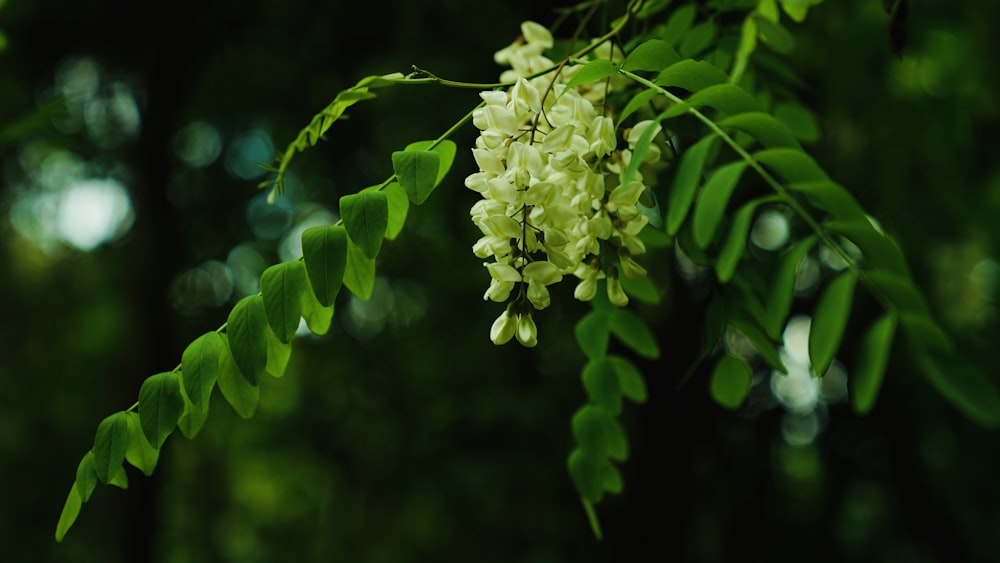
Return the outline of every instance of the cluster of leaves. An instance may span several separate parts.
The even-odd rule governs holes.
[[[671,246],[715,276],[713,295],[706,307],[704,341],[697,363],[712,362],[710,393],[723,408],[738,409],[750,389],[753,361],[784,373],[781,356],[782,332],[792,308],[796,275],[806,256],[825,247],[843,260],[845,269],[830,273],[812,314],[809,348],[812,371],[821,377],[839,352],[858,284],[885,307],[863,336],[851,378],[853,407],[862,414],[873,406],[898,328],[907,336],[917,364],[935,387],[965,413],[984,425],[1000,426],[1000,395],[987,377],[957,356],[953,343],[934,320],[895,242],[868,216],[846,189],[833,181],[800,145],[818,135],[812,116],[783,89],[771,87],[789,73],[772,54],[757,54],[758,41],[779,55],[794,50],[794,37],[780,22],[780,11],[801,22],[813,0],[721,0],[685,4],[667,15],[668,0],[632,0],[627,15],[612,26],[619,31],[630,17],[640,31],[621,46],[628,55],[620,65],[602,59],[588,63],[574,78],[578,82],[625,78],[633,83],[608,104],[618,104],[618,123],[633,115],[657,120],[670,134],[671,164],[659,176],[657,219],[642,235],[649,245]],[[376,260],[384,240],[399,236],[410,206],[423,203],[451,166],[457,148],[447,138],[471,117],[471,111],[436,140],[416,143],[391,156],[395,174],[382,183],[340,198],[341,222],[302,233],[303,259],[273,266],[263,273],[260,293],[237,302],[225,326],[197,338],[183,353],[181,366],[146,379],[136,404],[101,421],[92,450],[82,458],[55,535],[61,540],[99,482],[127,487],[124,461],[150,475],[164,442],[176,427],[188,438],[196,436],[206,421],[210,396],[215,386],[239,415],[247,419],[255,413],[261,377],[283,375],[302,319],[316,335],[328,332],[341,286],[363,300],[372,296]],[[641,372],[629,358],[608,353],[612,336],[642,359],[655,360],[661,355],[654,332],[640,315],[595,298],[592,311],[579,321],[574,334],[587,359],[581,374],[588,401],[571,419],[576,446],[569,456],[568,470],[598,535],[593,505],[624,486],[615,463],[628,459],[628,441],[619,419],[625,399],[642,404],[647,394]],[[397,84],[436,82],[480,89],[485,85],[448,82],[422,71],[419,76],[369,77],[339,94],[278,157],[272,195],[281,191],[284,173],[296,153],[316,144],[352,104],[374,97],[373,89]],[[798,219],[802,231],[779,255],[762,258],[748,253],[748,233],[759,209],[780,206]],[[647,278],[624,288],[637,300],[655,307],[661,300],[661,289]],[[728,330],[740,332],[755,349],[756,358],[729,351],[719,343]],[[654,140],[651,127],[636,146],[622,182],[634,176]]]
[[[726,409],[738,409],[747,398],[756,360],[779,373],[787,373],[780,351],[783,331],[791,311],[799,267],[810,253],[826,247],[844,263],[843,271],[831,271],[811,314],[808,349],[812,373],[821,378],[839,353],[859,282],[885,309],[863,334],[850,377],[852,406],[861,415],[873,408],[899,326],[905,334],[916,363],[939,392],[972,419],[987,426],[1000,426],[1000,394],[986,375],[957,356],[954,345],[933,318],[896,243],[864,211],[847,189],[833,181],[800,145],[816,136],[815,121],[795,100],[778,100],[765,80],[769,69],[789,73],[770,57],[759,73],[751,58],[759,41],[780,55],[794,49],[794,38],[779,22],[778,4],[773,0],[752,2],[735,37],[719,27],[720,16],[747,3],[712,2],[699,23],[697,5],[688,4],[634,40],[622,65],[593,60],[577,74],[599,81],[623,74],[637,86],[623,102],[619,120],[642,111],[672,132],[672,148],[683,146],[658,196],[665,208],[661,221],[663,232],[689,260],[715,274],[714,294],[706,308],[704,342],[697,362],[714,361],[709,388],[713,399]],[[608,312],[596,303],[594,311],[577,325],[577,339],[589,360],[582,373],[589,401],[573,418],[573,433],[578,445],[569,457],[569,470],[596,532],[600,534],[592,508],[606,492],[620,492],[622,481],[612,462],[627,458],[627,441],[618,419],[622,396],[643,401],[634,366],[625,359],[605,356],[609,331],[641,356],[654,358],[658,352],[648,326],[632,312]],[[765,206],[787,209],[805,228],[777,257],[749,257],[747,239],[757,211]],[[741,334],[757,352],[750,356],[726,350],[722,337],[731,331]],[[626,177],[632,175],[653,140],[649,134],[638,143]],[[810,2],[781,2],[787,16],[801,22]],[[665,7],[668,2],[651,2],[637,18]]]
[[[449,171],[457,149],[451,141],[440,139],[415,143],[391,155],[395,174],[384,182],[340,198],[341,221],[334,225],[312,228],[302,233],[303,259],[274,265],[262,273],[260,294],[245,297],[235,304],[225,325],[194,340],[183,352],[181,364],[171,371],[148,377],[141,387],[137,404],[107,417],[98,425],[93,448],[84,455],[57,525],[56,539],[61,541],[99,482],[125,488],[129,485],[123,463],[128,462],[148,476],[154,472],[163,442],[178,428],[187,439],[194,439],[207,421],[211,394],[216,386],[238,415],[248,420],[255,412],[259,398],[259,382],[264,376],[283,377],[291,354],[291,343],[304,320],[309,330],[316,335],[325,335],[331,326],[336,298],[343,286],[360,299],[370,299],[375,281],[376,260],[384,239],[394,240],[403,228],[410,204],[421,205]],[[323,127],[322,119],[313,121]]]

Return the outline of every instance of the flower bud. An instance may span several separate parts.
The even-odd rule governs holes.
[[[607,281],[607,292],[609,301],[616,306],[623,307],[629,304],[629,299],[622,287],[616,271],[612,270],[611,275],[608,276]]]
[[[518,341],[524,346],[529,348],[537,346],[537,328],[530,313],[518,315],[516,335]]]
[[[497,345],[501,345],[510,341],[513,337],[517,329],[517,320],[510,312],[509,307],[495,320],[491,328],[490,337],[491,341]]]

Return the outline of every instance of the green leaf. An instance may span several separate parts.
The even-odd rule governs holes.
[[[182,383],[181,388],[181,395],[184,402],[184,409],[178,421],[177,425],[180,430],[187,439],[194,439],[200,432],[207,420],[209,409],[209,402],[206,402],[204,406],[200,407],[194,404],[186,392],[184,383],[186,380],[185,375],[182,371],[180,375]],[[218,369],[213,375],[213,381],[217,375]]]
[[[147,378],[140,389],[138,405],[141,427],[148,441],[154,448],[159,449],[165,440],[176,426],[183,409],[183,401],[180,390],[181,383],[176,373],[172,372],[165,372]]]
[[[112,478],[109,483],[109,484],[117,487],[124,490],[128,488],[128,479],[127,474],[123,466],[119,466],[117,471]]]
[[[450,169],[453,163],[457,150],[456,144],[450,140],[445,139],[439,141],[421,141],[408,144],[404,151],[433,151],[439,155],[438,171],[434,186],[439,185]],[[438,144],[432,148],[431,147],[435,142]]]
[[[758,324],[746,318],[740,318],[740,315],[734,311],[735,318],[729,320],[729,324],[740,331],[747,339],[751,344],[759,356],[770,366],[774,369],[782,373],[787,373],[787,368],[783,363],[775,345],[758,325]]]
[[[255,412],[259,397],[259,388],[248,381],[241,373],[228,349],[224,349],[221,353],[218,377],[218,386],[223,395],[239,416],[245,419],[251,418]]]
[[[595,360],[605,357],[610,337],[609,316],[607,312],[592,311],[579,320],[576,325],[574,331],[578,345],[589,360]]]
[[[996,381],[972,363],[957,355],[950,355],[946,357],[939,357],[915,348],[918,365],[936,389],[948,400],[970,419],[988,428],[1000,427],[1000,395]]]
[[[392,153],[392,164],[399,183],[413,204],[420,205],[428,198],[436,185],[439,172],[441,157],[437,152],[420,150],[407,150]]]
[[[850,192],[840,185],[826,179],[815,181],[797,182],[789,185],[787,189],[803,195],[812,206],[828,213],[840,222],[867,222],[867,215]]]
[[[742,357],[731,354],[727,354],[721,358],[714,368],[710,382],[710,392],[713,399],[721,406],[730,410],[734,410],[740,407],[745,400],[751,387],[752,373],[750,367]]]
[[[783,147],[796,149],[801,147],[793,134],[783,122],[766,113],[755,111],[731,116],[718,122],[720,127],[737,129],[750,135],[760,142],[765,148],[779,148]]]
[[[658,72],[681,60],[681,57],[673,46],[660,39],[652,39],[644,42],[636,47],[626,58],[623,65],[623,69],[629,71],[654,71]],[[619,121],[624,120],[623,116]]]
[[[788,54],[794,51],[795,45],[795,40],[791,33],[785,28],[776,22],[764,17],[758,17],[757,21],[759,28],[761,41],[766,45],[779,54]]]
[[[666,87],[678,87],[693,92],[706,88],[715,84],[719,84],[728,82],[728,76],[725,72],[705,61],[697,61],[690,59],[685,59],[663,70],[657,77],[654,83]]]
[[[603,484],[604,490],[613,494],[620,494],[623,489],[623,480],[617,468],[612,463],[608,462],[603,465]]]
[[[364,300],[370,299],[374,288],[375,278],[375,260],[366,256],[364,252],[356,246],[353,242],[349,242],[347,252],[347,264],[342,283],[358,298]]]
[[[668,200],[668,206],[666,220],[666,230],[668,235],[675,236],[686,218],[701,178],[706,158],[716,137],[712,135],[702,139],[688,149],[682,154],[680,162]]]
[[[240,371],[250,384],[257,385],[266,368],[267,362],[267,340],[268,324],[261,295],[246,296],[238,302],[230,314],[226,329],[230,350],[233,358]]]
[[[830,282],[817,303],[810,328],[808,345],[811,364],[816,377],[824,375],[832,362],[841,342],[850,312],[856,276],[852,271],[846,271]]]
[[[761,108],[758,102],[749,94],[741,88],[732,84],[724,83],[709,86],[691,95],[686,101],[689,106],[694,107],[709,106],[729,114],[742,114],[746,112],[759,112]]]
[[[305,264],[300,261],[292,261],[271,266],[264,271],[261,278],[261,292],[266,316],[271,329],[280,341],[287,343],[294,337],[300,323],[304,298],[309,290]]]
[[[659,357],[660,351],[654,335],[645,321],[630,311],[616,308],[611,311],[609,321],[611,333],[615,335],[617,339],[641,356],[648,359],[655,359]]]
[[[928,314],[901,313],[898,319],[914,348],[930,350],[947,354],[954,353],[954,346],[951,340],[936,321]]]
[[[772,169],[788,183],[811,182],[827,181],[828,177],[815,161],[800,149],[788,148],[773,148],[760,151],[752,155],[757,162]]]
[[[794,296],[795,285],[799,266],[818,239],[814,235],[798,241],[785,252],[780,260],[776,274],[772,277],[771,290],[768,297],[766,310],[765,329],[769,337],[776,341],[780,339],[789,314]]]
[[[67,497],[56,528],[55,537],[56,541],[61,542],[70,528],[78,517],[83,501],[75,481]]]
[[[929,315],[930,311],[926,302],[911,278],[905,275],[885,270],[866,270],[864,279],[876,295],[880,296],[885,301],[892,304],[901,314]]]
[[[570,453],[567,464],[571,478],[581,498],[591,502],[599,502],[603,496],[604,490],[604,473],[602,466],[607,463],[606,457],[586,452],[580,448],[576,448]]]
[[[695,25],[685,37],[678,49],[679,53],[685,57],[692,57],[702,52],[712,45],[718,31],[717,25],[712,21],[706,21]]]
[[[341,286],[347,262],[348,238],[346,230],[341,226],[326,226],[307,229],[301,236],[304,260],[311,288],[320,304],[324,306],[332,306]]]
[[[645,383],[641,373],[637,367],[629,360],[622,357],[609,355],[607,358],[618,378],[618,384],[623,395],[632,401],[638,404],[646,403],[648,395]]]
[[[628,447],[624,432],[612,413],[606,409],[597,406],[587,405],[578,410],[572,420],[572,425],[574,437],[580,448],[586,453],[591,455],[608,457],[623,462],[628,456]]]
[[[738,82],[744,73],[750,57],[756,49],[757,42],[758,28],[755,17],[752,14],[745,17],[741,28],[739,45],[735,57],[735,61],[730,74],[733,78],[733,82]]]
[[[585,389],[592,404],[603,407],[613,414],[617,415],[621,413],[623,394],[618,380],[618,376],[611,362],[606,357],[588,362],[582,372],[582,378]]]
[[[865,415],[872,409],[879,391],[888,362],[897,321],[894,315],[886,314],[877,320],[864,335],[862,339],[855,368],[849,375],[851,405],[857,414]]]
[[[603,59],[596,59],[587,63],[575,73],[566,86],[569,89],[582,84],[606,78],[617,74],[618,70],[618,66],[610,61]]]
[[[181,379],[187,396],[197,408],[207,411],[212,390],[215,384],[219,368],[219,358],[225,343],[221,335],[213,331],[202,335],[191,343],[185,350],[182,356],[183,375]]]
[[[636,111],[643,107],[659,94],[657,90],[650,88],[639,92],[629,101],[619,114],[618,123],[623,122]]]
[[[632,279],[622,275],[620,282],[626,294],[641,302],[649,304],[658,304],[663,300],[658,286],[648,275],[642,278]]]
[[[78,466],[76,476],[76,485],[81,496],[83,502],[87,501],[96,487],[98,480],[95,468],[93,451],[89,451],[84,456]]]
[[[311,290],[304,295],[303,304],[302,315],[311,331],[318,336],[324,335],[329,331],[334,313],[334,305],[324,306],[320,303],[315,296],[315,292]]]
[[[775,117],[784,123],[795,136],[799,139],[806,142],[814,142],[820,139],[820,129],[819,124],[814,114],[806,108],[801,105],[793,103],[777,103],[773,110]]]
[[[376,191],[363,191],[359,193],[340,197],[340,208],[344,226],[351,241],[370,258],[374,258],[378,255],[386,230],[388,222],[388,206],[386,194]]]
[[[108,484],[124,461],[129,441],[128,417],[125,412],[117,412],[103,419],[97,430],[93,450],[94,460],[94,468],[98,479],[101,483]]]
[[[808,10],[811,5],[819,4],[821,0],[780,0],[781,5],[785,13],[793,20],[799,24],[805,20]]]
[[[904,256],[900,250],[890,238],[876,230],[872,223],[868,219],[856,221],[832,221],[824,223],[824,227],[848,238],[861,250],[870,268],[891,271],[905,277],[909,277],[909,269]]]
[[[147,439],[142,428],[140,416],[134,412],[128,412],[129,435],[129,440],[125,458],[129,463],[141,471],[144,475],[149,476],[153,473],[158,461],[159,449],[152,446]]]
[[[267,357],[266,372],[274,377],[279,378],[284,376],[291,354],[291,344],[287,342],[282,342],[272,331],[267,330]]]
[[[696,6],[693,4],[688,4],[676,9],[667,22],[663,32],[659,34],[662,39],[675,46],[679,44],[681,40],[688,32],[695,20],[696,14]]]
[[[385,236],[386,240],[394,240],[400,233],[405,223],[409,207],[409,200],[405,192],[397,182],[391,182],[383,191],[387,197],[388,218]]]
[[[712,241],[730,198],[746,166],[746,161],[737,161],[718,168],[707,180],[699,196],[694,211],[692,228],[695,242],[702,249],[707,248]]]
[[[745,251],[749,231],[756,209],[763,200],[763,198],[745,203],[736,213],[731,224],[727,237],[714,266],[720,283],[727,283],[733,276],[737,266]]]

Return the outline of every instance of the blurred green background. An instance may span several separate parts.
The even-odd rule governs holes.
[[[412,63],[452,79],[490,83],[499,72],[491,53],[513,40],[523,19],[553,22],[552,6],[529,2],[175,2],[162,4],[101,0],[83,3],[10,0],[0,9],[0,296],[0,561],[200,562],[343,561],[631,561],[639,558],[680,561],[992,561],[1000,550],[1000,438],[968,422],[911,369],[905,346],[897,346],[880,400],[870,416],[858,418],[835,391],[818,389],[808,411],[793,408],[763,373],[746,408],[729,414],[709,402],[705,372],[678,390],[675,385],[697,352],[703,289],[674,275],[667,305],[643,312],[654,322],[665,358],[642,366],[651,392],[648,405],[625,409],[633,456],[623,467],[626,491],[598,506],[606,540],[594,540],[565,469],[572,414],[586,399],[577,375],[584,359],[572,339],[572,325],[586,309],[562,286],[540,322],[540,348],[493,347],[487,332],[500,307],[480,299],[488,280],[470,249],[478,235],[467,214],[477,195],[462,186],[475,133],[470,125],[454,137],[460,149],[451,175],[425,206],[413,209],[403,234],[383,249],[373,300],[342,299],[329,336],[298,338],[287,377],[264,381],[257,416],[244,422],[216,395],[206,428],[196,440],[169,439],[151,479],[129,468],[130,490],[99,487],[63,544],[53,542],[54,527],[78,463],[103,416],[131,405],[145,376],[174,368],[187,342],[224,322],[233,301],[251,292],[266,265],[296,257],[300,230],[335,219],[337,197],[381,181],[391,173],[389,154],[411,142],[435,137],[477,103],[476,92],[422,86],[384,90],[332,128],[328,141],[295,159],[286,197],[267,207],[255,187],[265,163],[341,89],[370,74],[407,70]],[[936,312],[970,357],[996,379],[1000,168],[996,155],[1000,7],[992,2],[909,2],[909,40],[902,60],[892,56],[881,2],[853,0],[815,6],[804,25],[789,24],[799,43],[790,61],[802,80],[795,90],[818,115],[824,136],[809,150],[899,240]],[[875,305],[860,300],[856,318],[872,318]]]

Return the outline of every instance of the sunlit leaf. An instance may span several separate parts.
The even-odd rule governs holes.
[[[259,397],[259,388],[248,381],[241,373],[228,349],[221,351],[218,376],[218,386],[223,395],[239,416],[245,419],[251,418],[255,412]]]
[[[611,311],[609,319],[610,332],[622,343],[644,358],[655,359],[659,357],[660,351],[654,335],[645,321],[633,313],[625,309],[616,308]]]
[[[713,399],[721,406],[730,410],[735,410],[743,404],[749,392],[751,385],[752,373],[750,367],[742,357],[730,354],[726,354],[720,358],[713,371],[710,382],[710,392]]]
[[[597,456],[603,456],[623,462],[628,456],[628,447],[624,432],[620,424],[609,410],[598,406],[588,405],[581,408],[574,416],[572,420],[573,435],[579,447],[587,453]]]
[[[139,417],[142,429],[148,442],[155,448],[159,449],[165,440],[174,429],[183,410],[183,400],[180,393],[181,382],[175,372],[165,372],[147,378],[139,390]]]
[[[267,333],[267,357],[266,372],[274,377],[279,378],[284,376],[289,361],[291,356],[291,343],[281,341],[270,329]]]
[[[624,70],[631,71],[654,71],[658,72],[677,62],[682,58],[673,46],[660,39],[652,39],[644,42],[636,47],[626,58],[623,65]]]
[[[87,501],[96,487],[98,479],[95,469],[93,451],[88,451],[78,466],[76,476],[76,483],[83,502]]]
[[[421,150],[396,151],[392,155],[392,164],[399,183],[413,204],[419,205],[425,202],[437,184],[441,157],[437,152]]]
[[[730,198],[746,166],[746,161],[737,161],[718,168],[707,180],[698,198],[694,211],[692,227],[695,243],[702,249],[707,248],[712,241]]]
[[[268,324],[261,295],[246,296],[236,304],[229,316],[226,329],[230,350],[233,358],[240,371],[250,384],[257,385],[266,368],[267,362],[267,340]]]
[[[590,82],[607,78],[618,73],[618,66],[610,61],[603,59],[596,59],[587,63],[577,71],[566,85],[567,89]]]
[[[303,301],[309,288],[306,279],[307,275],[304,262],[299,261],[291,261],[272,266],[265,270],[261,277],[261,291],[267,320],[277,338],[286,343],[290,341],[297,331],[302,314]]]
[[[816,242],[817,238],[813,236],[809,236],[798,241],[785,251],[780,260],[777,271],[772,278],[771,289],[767,301],[765,328],[768,336],[774,340],[779,340],[788,317],[795,292],[795,285],[798,269],[800,265]]]
[[[128,417],[125,412],[117,412],[103,419],[97,430],[93,449],[94,459],[94,469],[98,479],[101,483],[108,484],[124,461],[129,441]]]
[[[347,195],[340,198],[340,208],[343,224],[351,241],[369,258],[374,258],[378,255],[386,230],[388,222],[388,208],[387,197],[384,193],[377,191],[363,191],[357,194]]]
[[[698,186],[701,180],[707,155],[716,137],[712,135],[704,138],[683,152],[668,200],[666,220],[666,231],[668,235],[675,236],[686,218]]]
[[[647,402],[648,394],[644,380],[640,371],[632,362],[625,358],[618,356],[609,356],[606,356],[618,378],[618,383],[623,395],[635,403],[641,404]]]
[[[159,449],[152,446],[146,437],[142,428],[140,416],[134,412],[128,412],[129,435],[129,441],[125,457],[126,461],[138,469],[147,476],[152,475],[158,462]]]
[[[388,220],[385,235],[386,240],[394,240],[400,233],[405,223],[410,205],[409,200],[405,192],[397,182],[392,182],[384,188],[383,192],[386,194],[388,211]]]
[[[349,242],[347,252],[347,264],[342,283],[358,298],[364,300],[370,299],[374,289],[376,264],[374,259],[367,257],[364,252],[351,242]]]
[[[655,80],[655,84],[666,87],[678,87],[693,92],[706,88],[715,84],[720,84],[728,81],[728,76],[725,72],[705,61],[697,61],[690,59],[685,59],[663,70]]]
[[[997,388],[997,382],[977,366],[957,355],[941,357],[916,349],[916,361],[921,370],[940,393],[970,419],[986,427],[993,428],[1000,426],[1000,393]]]
[[[623,394],[618,380],[618,376],[611,362],[606,357],[588,362],[584,367],[582,374],[583,384],[591,403],[605,408],[613,414],[618,415],[621,411]]]
[[[117,471],[114,475],[109,482],[109,486],[110,485],[117,487],[124,490],[128,488],[128,477],[126,472],[123,466],[119,466]]]
[[[576,325],[574,331],[577,342],[580,348],[589,360],[595,360],[605,356],[610,336],[609,315],[605,312],[592,311],[579,320]]]
[[[325,335],[329,331],[334,313],[334,305],[324,306],[316,299],[315,292],[311,290],[304,295],[303,303],[302,316],[305,320],[308,327],[313,333],[319,336]]]
[[[83,501],[75,481],[67,497],[56,528],[55,537],[56,541],[61,542],[70,528],[78,517]]]
[[[326,306],[332,305],[341,286],[347,262],[348,237],[345,229],[341,226],[326,226],[307,229],[302,235],[301,239],[305,264],[311,288],[321,305]]]
[[[766,148],[801,148],[791,131],[783,122],[766,113],[755,111],[731,116],[719,121],[718,125],[725,128],[733,128],[744,132],[752,136]]]
[[[181,379],[187,396],[196,407],[207,411],[211,392],[215,384],[219,368],[219,358],[225,343],[221,335],[214,331],[204,334],[188,345],[182,356],[183,375]]]
[[[818,302],[812,319],[808,344],[810,359],[814,373],[818,376],[824,375],[832,362],[840,346],[850,313],[856,276],[852,271],[846,271],[830,282]]]
[[[862,338],[855,368],[849,375],[850,391],[850,398],[853,409],[859,414],[867,414],[873,406],[881,386],[889,358],[896,325],[896,319],[893,315],[887,314],[877,320],[865,334]]]
[[[184,404],[184,409],[178,421],[177,425],[184,436],[188,439],[194,439],[200,432],[207,420],[210,402],[206,402],[204,406],[200,407],[194,404],[186,392],[184,382],[186,381],[183,371],[180,375],[182,383],[181,388],[181,394]],[[213,377],[217,376],[218,371],[217,369]]]

